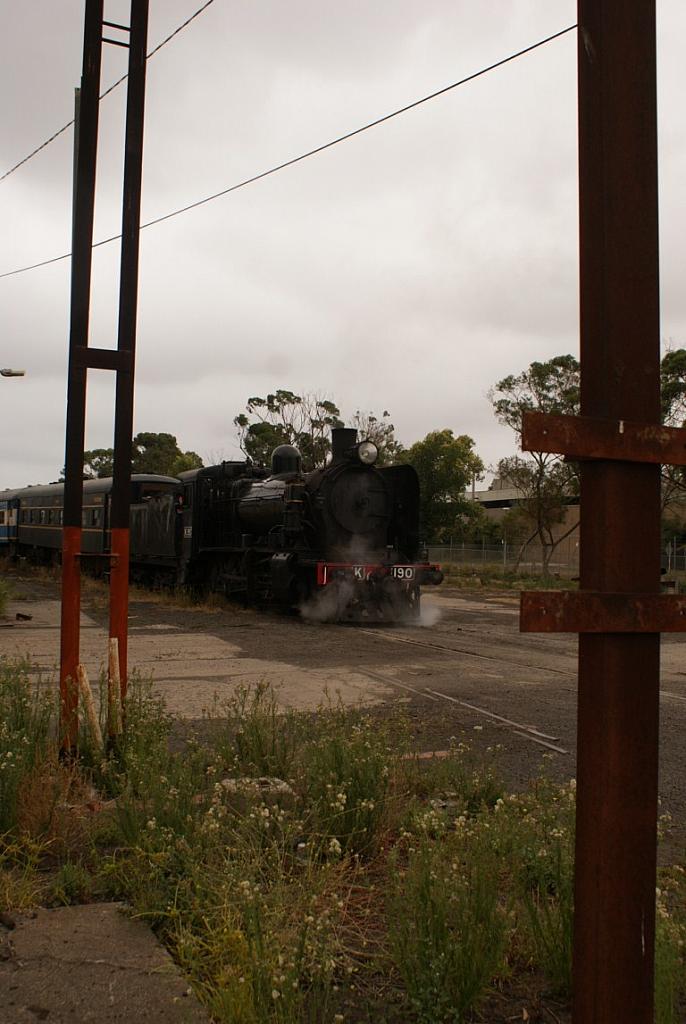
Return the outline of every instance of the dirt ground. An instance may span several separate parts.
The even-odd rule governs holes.
[[[220,608],[180,607],[151,593],[134,593],[130,607],[130,664],[151,678],[172,714],[187,725],[200,721],[215,701],[229,699],[239,686],[265,681],[275,684],[282,704],[314,711],[326,699],[367,705],[373,714],[385,715],[401,706],[411,721],[418,751],[445,751],[452,737],[468,737],[476,749],[499,746],[498,763],[508,783],[517,789],[542,768],[560,781],[575,777],[577,637],[518,633],[518,597],[508,593],[467,592],[445,586],[424,596],[421,625],[393,627],[317,624],[294,616],[243,609],[235,605]],[[674,633],[662,639],[660,791],[663,809],[675,819],[671,848],[682,853],[686,835],[686,785],[683,768],[686,743],[686,638]],[[52,674],[59,659],[59,595],[57,582],[16,575],[10,613],[31,614],[31,619],[0,629],[0,655],[27,655],[36,668]],[[106,657],[107,590],[90,580],[85,587],[82,620],[82,659],[95,679]]]

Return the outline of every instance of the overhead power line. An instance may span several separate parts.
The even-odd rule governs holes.
[[[74,118],[56,131],[47,139],[16,164],[0,176],[0,183],[20,168],[49,145],[74,124]],[[169,42],[215,1],[213,0],[205,0],[207,1],[146,55],[148,60]],[[125,73],[100,95],[101,100],[115,90],[129,75]]]
[[[211,202],[305,160],[386,122],[506,64],[576,29],[578,25],[574,24],[549,36],[486,67],[349,132],[221,190],[149,221],[141,225],[141,230],[158,224]],[[0,274],[0,279],[29,271],[71,258],[71,251],[64,254]],[[116,234],[94,243],[93,248],[103,246],[121,238],[121,234]]]

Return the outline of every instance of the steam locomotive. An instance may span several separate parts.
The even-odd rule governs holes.
[[[377,467],[377,448],[369,439],[358,443],[355,429],[333,429],[331,462],[325,467],[303,474],[299,451],[291,445],[280,445],[272,455],[271,471],[241,460],[189,471],[176,478],[137,476],[132,479],[131,530],[131,577],[242,596],[249,605],[267,602],[300,609],[305,614],[326,621],[396,621],[419,616],[421,585],[441,583],[442,571],[423,557],[419,537],[419,483],[411,466]],[[61,484],[0,493],[0,528],[13,513],[14,533],[7,526],[4,541],[16,554],[57,554],[61,546]],[[94,559],[108,554],[111,479],[84,482],[84,547]]]

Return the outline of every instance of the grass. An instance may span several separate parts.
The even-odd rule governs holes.
[[[16,828],[22,808],[21,801],[22,792],[42,770],[55,753],[52,737],[56,709],[54,697],[45,691],[40,684],[31,682],[27,662],[5,663],[0,678],[0,834]]]
[[[58,762],[54,745],[56,704],[51,691],[32,680],[25,663],[0,663],[0,808],[0,901],[4,910],[106,899],[124,900],[155,929],[216,1021],[237,1024],[285,1024],[375,1020],[391,1024],[506,1020],[544,1001],[562,1015],[571,995],[572,884],[575,789],[537,778],[523,794],[507,793],[493,761],[477,760],[467,744],[456,742],[448,757],[429,762],[412,759],[402,718],[383,723],[330,702],[315,715],[280,713],[268,687],[239,691],[231,702],[215,710],[178,753],[170,748],[171,721],[140,679],[130,685],[124,736],[106,755],[96,755],[82,729],[78,761],[70,765]],[[677,865],[662,875],[657,905],[656,1022],[670,1024],[682,1020],[685,1008],[686,875]]]
[[[228,598],[221,594],[175,586],[146,587],[139,584],[130,584],[130,600],[149,604],[182,608],[186,611],[206,614],[245,611],[241,604]],[[0,572],[6,573],[7,579],[0,578],[0,617],[3,613],[3,601],[11,594],[15,600],[26,600],[22,592],[14,594],[10,578],[19,576],[40,583],[59,584],[61,580],[61,568],[57,565],[44,565],[22,561],[20,569],[7,558],[0,555]],[[109,584],[101,578],[84,572],[81,577],[81,593],[87,597],[93,609],[103,611],[109,607]]]
[[[473,565],[451,564],[443,565],[447,585],[467,590],[480,589],[490,589],[514,591],[550,589],[577,589],[578,584],[577,580],[563,577],[553,574],[546,576],[521,572],[515,572],[511,569],[505,569],[501,566],[487,563]]]
[[[410,849],[405,867],[399,869],[389,904],[389,921],[392,952],[418,1020],[430,1024],[436,1021],[462,1021],[480,999],[493,978],[503,974],[508,924],[507,908],[499,896],[499,873],[494,851],[482,835],[466,840],[459,830],[445,837],[440,844],[424,836]]]
[[[9,582],[1,577],[0,578],[0,618],[6,615],[11,589]]]

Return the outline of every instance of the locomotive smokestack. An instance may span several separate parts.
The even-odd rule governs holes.
[[[340,461],[344,458],[347,451],[357,443],[357,430],[354,428],[332,428],[332,462],[336,462]]]

